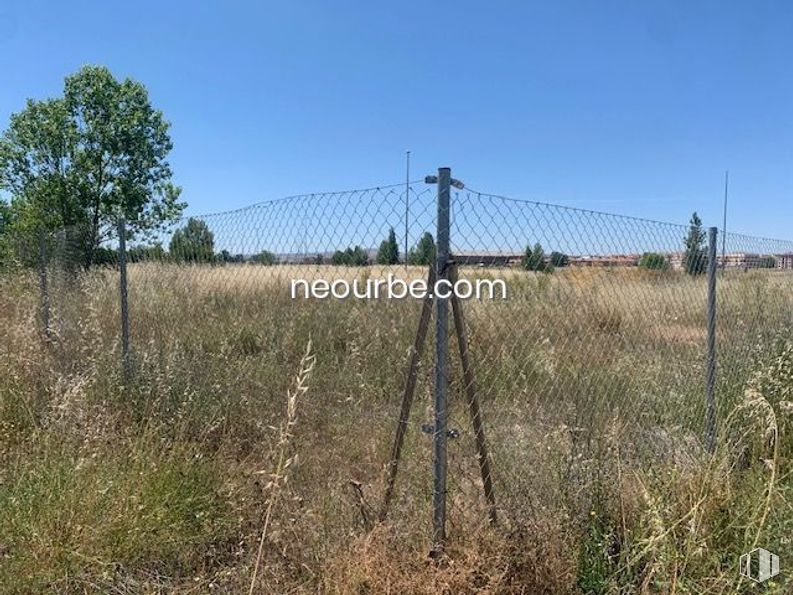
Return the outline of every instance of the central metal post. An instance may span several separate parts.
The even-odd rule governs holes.
[[[434,477],[433,498],[433,534],[434,550],[437,555],[442,552],[446,536],[446,486],[447,464],[447,388],[448,378],[447,374],[448,354],[448,321],[449,299],[436,296],[436,359],[434,397],[433,470]],[[438,188],[436,275],[438,282],[448,279],[447,265],[449,258],[450,201],[451,168],[439,168],[437,182]]]

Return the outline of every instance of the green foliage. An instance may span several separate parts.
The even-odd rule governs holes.
[[[436,253],[436,248],[433,236],[428,232],[424,232],[416,246],[409,251],[408,258],[408,263],[411,265],[427,265],[431,264],[435,261]]]
[[[0,237],[6,232],[7,227],[9,227],[11,222],[11,211],[10,207],[7,202],[0,198]]]
[[[553,268],[547,260],[542,247],[540,243],[535,243],[534,247],[527,245],[521,262],[522,268],[529,271],[552,272]]]
[[[233,257],[227,249],[223,249],[220,253],[215,256],[215,260],[220,263],[224,264],[232,261]]]
[[[556,251],[552,251],[549,258],[549,262],[553,267],[560,268],[565,267],[569,265],[569,258],[566,254]]]
[[[776,268],[776,258],[771,255],[766,255],[761,257],[760,258],[758,264],[759,268],[764,268],[771,269]]]
[[[384,265],[391,265],[399,263],[399,253],[398,246],[394,229],[391,227],[389,231],[388,238],[382,242],[379,248],[376,259],[377,264]]]
[[[214,235],[209,229],[206,222],[190,217],[184,227],[175,231],[170,243],[169,252],[172,259],[177,262],[214,262]]]
[[[360,246],[356,245],[353,249],[348,247],[345,251],[336,251],[332,257],[332,264],[339,266],[364,266],[368,264],[368,257],[366,251]]]
[[[127,261],[132,263],[139,262],[143,262],[156,261],[161,262],[167,259],[167,255],[163,247],[158,244],[153,245],[141,245],[132,247],[127,249]]]
[[[263,250],[262,252],[255,257],[255,262],[266,266],[270,266],[274,265],[278,263],[278,259],[275,254],[267,250]]]
[[[707,257],[704,246],[705,236],[705,232],[702,226],[702,222],[697,213],[695,211],[691,218],[688,234],[684,239],[683,269],[689,274],[696,275],[704,273],[707,267]]]
[[[94,251],[94,265],[99,266],[114,266],[118,264],[119,260],[118,261],[119,254],[118,250],[100,246]]]
[[[0,547],[12,555],[0,555],[0,578],[3,593],[85,592],[90,581],[87,576],[97,576],[107,571],[108,564],[120,567],[158,568],[170,574],[177,574],[192,566],[201,565],[202,553],[216,541],[229,535],[224,502],[219,496],[221,487],[216,468],[195,452],[176,444],[161,448],[160,438],[148,435],[133,443],[126,441],[115,444],[112,449],[93,449],[93,457],[73,455],[68,444],[59,445],[52,437],[41,436],[50,443],[37,447],[36,457],[15,460],[15,471],[0,486]]]
[[[661,254],[652,252],[644,252],[639,260],[638,267],[651,270],[665,270],[669,268],[668,262],[665,256]]]
[[[581,542],[579,549],[578,585],[582,593],[594,595],[608,593],[612,575],[615,571],[615,561],[613,557],[613,552],[615,541],[614,533],[600,515],[593,511],[587,533]]]
[[[42,227],[51,231],[65,227],[80,230],[83,265],[88,266],[94,263],[97,248],[115,234],[114,224],[119,216],[125,216],[130,237],[160,229],[177,218],[185,206],[178,201],[180,190],[171,183],[172,173],[166,158],[172,147],[168,124],[160,111],[153,108],[143,85],[130,79],[118,81],[106,67],[86,66],[65,79],[63,96],[39,101],[30,99],[24,110],[11,116],[9,126],[0,139],[0,189],[10,193],[14,232],[23,233]]]
[[[222,263],[240,263],[245,262],[245,258],[243,254],[232,254],[226,249],[225,249],[215,256],[215,261]]]

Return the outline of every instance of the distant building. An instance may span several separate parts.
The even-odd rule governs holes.
[[[755,253],[738,252],[734,253],[725,254],[723,262],[724,268],[738,268],[742,269],[757,268],[761,267],[762,258],[761,255]]]
[[[793,270],[793,252],[786,253],[780,254],[775,255],[776,263],[776,268],[783,270]]]
[[[742,252],[727,253],[724,257],[717,255],[717,263],[718,267],[723,267],[727,269],[741,269],[746,270],[751,269],[780,267],[780,256],[774,256],[754,253]],[[684,253],[680,252],[676,252],[669,256],[670,265],[672,269],[678,270],[683,268],[683,261]],[[793,265],[788,264],[791,269]],[[789,259],[793,255],[788,255]]]
[[[517,266],[521,264],[522,255],[497,252],[455,252],[452,257],[456,264],[466,266]]]
[[[637,266],[641,256],[637,254],[610,254],[608,255],[589,255],[573,256],[569,257],[569,262],[571,266],[604,268],[607,267],[628,267]]]

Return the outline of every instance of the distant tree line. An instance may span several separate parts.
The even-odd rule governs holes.
[[[190,217],[181,228],[175,230],[166,249],[160,244],[144,245],[133,245],[127,248],[127,262],[164,261],[178,263],[193,263],[218,264],[251,262],[265,266],[277,265],[282,260],[274,253],[265,249],[255,255],[233,254],[226,248],[216,253],[215,236],[205,220]],[[367,250],[358,244],[342,250],[336,250],[329,259],[329,265],[359,267],[374,263],[389,266],[402,262],[395,231],[392,226],[376,252],[373,262]],[[683,242],[684,250],[681,256],[682,269],[690,275],[699,275],[707,271],[708,257],[705,246],[706,235],[696,211],[692,216]],[[526,245],[520,264],[525,271],[551,273],[557,269],[569,266],[571,258],[566,254],[556,250],[547,255],[540,242]],[[432,264],[436,257],[436,244],[431,233],[425,232],[408,252],[406,259],[409,265],[424,266]],[[657,252],[644,252],[638,260],[638,267],[646,270],[661,271],[672,269],[668,256]],[[118,261],[117,249],[101,245],[92,249],[91,262],[95,265],[115,265]],[[6,232],[12,218],[8,205],[0,202],[0,252],[10,236]],[[759,256],[754,268],[775,268],[776,260],[772,255]],[[316,264],[322,264],[327,261],[321,253],[310,260]],[[28,257],[30,266],[35,264],[36,250],[34,246]],[[64,242],[64,237],[57,237],[53,243]]]

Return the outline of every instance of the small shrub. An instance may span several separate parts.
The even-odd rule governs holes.
[[[565,267],[569,265],[569,257],[565,254],[557,251],[553,251],[550,255],[549,260],[550,264],[554,267],[559,268]]]
[[[657,253],[649,252],[645,252],[641,257],[638,264],[640,268],[651,270],[667,270],[669,267],[668,261],[664,255]]]
[[[266,266],[270,266],[274,265],[278,263],[278,258],[271,252],[267,250],[263,250],[260,254],[255,257],[255,261],[259,264]]]
[[[248,328],[242,328],[237,335],[235,345],[236,351],[242,355],[249,356],[258,355],[262,350],[261,340],[259,334]]]

